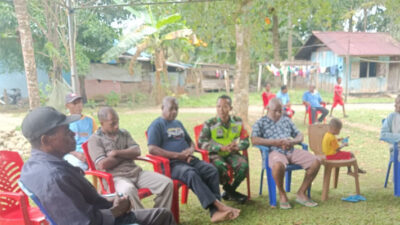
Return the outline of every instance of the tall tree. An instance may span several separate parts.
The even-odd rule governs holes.
[[[40,106],[39,90],[37,78],[37,73],[34,52],[32,35],[29,22],[29,16],[27,8],[26,0],[14,0],[14,4],[16,16],[18,21],[18,27],[21,43],[23,59],[24,59],[24,64],[27,83],[30,109],[33,109]]]

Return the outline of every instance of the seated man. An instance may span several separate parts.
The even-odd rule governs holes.
[[[79,120],[80,116],[76,115],[67,117],[63,114],[50,107],[43,107],[32,110],[25,118],[22,123],[22,133],[32,145],[31,157],[24,165],[22,169],[20,180],[26,187],[36,195],[51,218],[59,225],[79,225],[83,224],[104,225],[109,225],[113,224],[117,225],[138,223],[141,224],[156,224],[160,225],[169,224],[175,224],[172,214],[168,209],[161,209],[139,210],[131,211],[131,206],[127,196],[117,197],[110,201],[100,196],[92,185],[87,180],[80,169],[72,166],[67,162],[63,160],[63,156],[75,150],[76,145],[73,132],[69,129],[68,124],[75,121]]]
[[[216,168],[210,164],[200,160],[192,155],[194,151],[194,144],[180,121],[176,120],[178,112],[178,104],[176,99],[172,97],[164,97],[162,104],[162,116],[153,121],[148,130],[148,141],[149,151],[151,154],[161,156],[170,159],[171,177],[181,181],[186,184],[197,196],[203,208],[209,209],[212,222],[216,222],[235,219],[239,216],[240,210],[229,207],[220,202],[220,196],[218,172]]]
[[[75,133],[76,146],[75,151],[65,155],[64,159],[70,163],[71,165],[79,167],[83,170],[87,170],[88,167],[84,153],[83,154],[82,144],[88,140],[90,136],[97,130],[97,126],[93,118],[86,116],[82,114],[83,106],[82,97],[74,93],[69,93],[71,94],[66,95],[65,100],[66,107],[70,114],[77,114],[81,116],[80,120],[74,122],[69,125],[71,131]]]
[[[112,173],[116,191],[129,196],[134,209],[143,209],[143,206],[138,195],[138,189],[143,188],[148,188],[152,193],[156,195],[154,208],[165,208],[170,209],[172,202],[173,184],[171,179],[161,174],[154,172],[144,171],[134,163],[134,159],[140,155],[141,151],[139,145],[134,141],[129,132],[123,129],[119,129],[119,119],[118,115],[112,107],[103,107],[98,112],[98,116],[101,126],[90,138],[88,142],[89,154],[94,161],[96,169]]]
[[[281,102],[283,106],[283,109],[284,115],[289,117],[291,119],[294,114],[294,110],[291,109],[290,99],[288,93],[288,89],[286,85],[284,85],[280,88],[282,89],[277,93],[276,98],[278,98]]]
[[[385,120],[383,124],[381,129],[380,140],[386,141],[387,142],[391,144],[393,144],[400,141],[400,95],[398,95],[395,100],[395,112],[392,112]],[[392,155],[393,148],[391,148],[391,153]],[[399,154],[399,158],[400,160],[400,156]]]
[[[311,108],[312,120],[312,124],[314,124],[315,123],[317,111],[321,112],[322,113],[319,119],[317,120],[321,123],[325,118],[329,112],[326,108],[322,107],[321,103],[322,104],[325,104],[325,102],[323,102],[321,97],[319,93],[317,92],[315,92],[315,87],[314,85],[310,85],[309,87],[309,91],[308,91],[304,93],[302,98],[303,102],[307,107],[310,106]]]
[[[320,160],[310,152],[298,149],[294,149],[294,144],[300,144],[303,140],[303,136],[293,123],[288,117],[282,116],[282,105],[278,99],[274,98],[270,102],[268,106],[268,111],[267,115],[258,120],[253,126],[253,128],[251,140],[253,145],[262,145],[270,147],[268,164],[272,171],[273,177],[279,191],[280,201],[280,208],[285,209],[290,209],[291,205],[289,204],[287,196],[283,187],[283,181],[285,173],[285,169],[288,164],[297,164],[307,171],[304,180],[297,193],[296,202],[308,207],[313,207],[319,205],[313,201],[306,195],[306,191],[318,173],[320,166]]]
[[[247,133],[243,126],[241,118],[228,115],[232,109],[232,101],[230,97],[226,95],[221,95],[217,101],[217,117],[212,118],[205,122],[199,138],[199,147],[208,150],[210,162],[218,169],[220,181],[225,191],[221,196],[226,200],[234,200],[240,203],[243,203],[247,200],[247,196],[237,192],[236,189],[245,178],[248,170],[248,163],[246,158],[239,153],[240,150],[246,150],[249,146],[249,138]],[[230,178],[228,172],[227,163],[234,169],[234,180],[231,185],[229,182]]]

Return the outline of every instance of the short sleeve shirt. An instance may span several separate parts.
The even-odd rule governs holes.
[[[277,98],[281,101],[282,105],[286,105],[290,100],[288,93],[286,93],[278,92],[276,96],[276,98]]]
[[[91,135],[97,130],[97,126],[93,118],[88,116],[83,115],[81,119],[70,124],[69,125],[70,130],[74,132],[75,133],[76,147],[76,151],[79,152],[83,153],[83,149],[82,149],[81,145],[88,140]]]
[[[334,97],[337,98],[342,98],[343,89],[342,86],[341,86],[338,84],[337,83],[334,87]]]
[[[181,152],[186,149],[190,147],[192,141],[186,130],[180,121],[176,120],[169,121],[160,117],[155,120],[151,124],[148,129],[148,145],[154,145],[166,150],[174,152]]]
[[[252,137],[258,137],[266,139],[280,139],[295,138],[300,132],[295,126],[293,122],[287,117],[283,116],[276,122],[266,116],[264,116],[255,123],[252,127]],[[279,152],[285,154],[292,152],[293,148],[289,150],[283,150],[282,148],[275,146],[270,146],[270,150]]]
[[[319,93],[317,92],[312,93],[308,91],[304,93],[303,96],[302,100],[305,102],[306,102],[310,103],[311,107],[321,107],[320,103],[322,102],[322,99]]]
[[[339,146],[337,138],[332,133],[328,132],[326,133],[325,134],[323,138],[322,144],[322,148],[323,152],[326,156],[328,156],[336,154],[337,150],[340,146]]]
[[[130,148],[138,145],[131,136],[127,130],[121,129],[119,130],[117,135],[113,138],[109,137],[102,132],[100,127],[89,139],[88,144],[89,154],[97,168],[97,163],[107,157],[107,153],[113,150],[120,150]],[[120,163],[113,168],[107,170],[106,172],[111,173],[115,177],[119,176],[124,177],[134,178],[138,176],[141,168],[135,164],[133,160],[124,159],[120,159]]]

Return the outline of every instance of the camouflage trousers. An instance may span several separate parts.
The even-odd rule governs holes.
[[[217,169],[219,173],[220,180],[220,184],[223,184],[224,190],[229,191],[235,191],[236,189],[245,178],[249,167],[247,160],[244,156],[238,153],[232,153],[227,156],[223,157],[217,154],[210,154],[209,157],[210,161]],[[228,166],[229,164],[233,171],[233,182],[230,184],[231,179],[228,172],[229,172]]]

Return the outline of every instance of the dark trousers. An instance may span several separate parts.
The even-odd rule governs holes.
[[[169,209],[161,208],[155,208],[153,209],[143,209],[135,210],[125,215],[121,216],[117,218],[116,219],[114,224],[117,225],[129,225],[133,224],[146,225],[176,225],[172,214],[170,210]]]
[[[178,160],[170,160],[171,173],[171,177],[181,181],[187,185],[194,192],[198,198],[203,208],[209,208],[211,216],[216,210],[213,204],[214,200],[220,200],[221,198],[219,187],[219,178],[218,171],[213,165],[200,160],[195,158],[189,163]]]
[[[317,111],[321,112],[321,115],[319,119],[317,120],[320,122],[322,122],[328,114],[329,112],[326,108],[322,107],[311,107],[312,120],[312,124],[314,124],[315,123]]]

